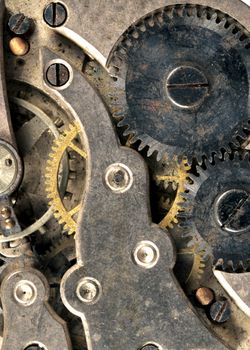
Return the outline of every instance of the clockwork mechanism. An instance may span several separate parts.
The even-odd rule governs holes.
[[[249,100],[250,62],[250,8],[240,0],[185,0],[119,1],[42,1],[0,0],[1,39],[0,62],[0,242],[0,337],[2,350],[104,350],[179,350],[248,350],[250,346],[250,206],[249,153],[250,117]]]

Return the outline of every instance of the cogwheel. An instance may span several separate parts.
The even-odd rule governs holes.
[[[171,204],[170,208],[165,216],[159,224],[163,228],[173,228],[174,224],[178,223],[177,216],[179,212],[183,210],[181,205],[185,200],[182,195],[186,189],[186,184],[188,180],[188,171],[190,170],[190,166],[188,165],[186,160],[182,160],[180,164],[175,164],[174,170],[169,172],[169,166],[167,169],[168,174],[164,175],[155,175],[155,179],[157,183],[164,182],[164,188],[167,188],[171,183],[172,189],[176,191],[174,200]]]
[[[199,282],[203,274],[205,266],[205,261],[204,257],[206,252],[198,249],[200,248],[196,245],[195,246],[182,248],[177,251],[177,262],[175,268],[175,273],[178,274],[180,270],[182,274],[186,269],[184,281],[185,284],[194,289]]]
[[[230,265],[234,271],[248,266],[249,261],[250,243],[250,198],[249,161],[249,153],[242,158],[235,154],[233,157],[225,156],[224,160],[215,158],[215,164],[206,163],[206,171],[197,165],[198,176],[191,175],[192,182],[187,185],[189,192],[185,195],[188,205],[180,215],[185,224],[177,228],[186,236],[192,237],[193,244],[197,244],[204,247],[207,252],[212,255],[215,266],[219,265],[226,269]]]
[[[64,224],[64,228],[70,235],[76,231],[76,222],[73,216],[80,211],[80,204],[68,211],[65,207],[61,198],[58,187],[58,177],[62,158],[68,148],[74,151],[86,160],[87,155],[86,152],[79,147],[74,143],[74,140],[81,131],[80,125],[70,125],[68,130],[66,130],[54,141],[54,145],[52,147],[52,151],[49,157],[47,164],[45,178],[46,176],[46,189],[47,195],[50,201],[49,203],[53,209],[54,215],[58,220],[59,224]]]
[[[128,29],[117,43],[109,58],[109,65],[119,82],[117,91],[116,106],[116,111],[113,116],[127,137],[132,135],[130,142],[138,145],[139,150],[146,149],[149,156],[156,152],[160,160],[165,153],[171,159],[175,156],[181,156],[186,155],[190,163],[195,158],[200,164],[204,156],[208,158],[215,152],[220,155],[224,150],[229,151],[231,144],[239,144],[239,137],[246,138],[243,130],[249,129],[249,114],[248,109],[250,72],[249,68],[250,58],[249,52],[250,44],[250,34],[237,22],[225,14],[207,7],[188,5],[178,5],[167,7],[147,16]]]
[[[46,252],[42,258],[42,262],[43,268],[50,281],[51,284],[57,283],[60,284],[61,277],[65,272],[71,263],[76,260],[75,246],[75,242],[73,236],[64,236],[64,238],[52,244],[50,248]]]

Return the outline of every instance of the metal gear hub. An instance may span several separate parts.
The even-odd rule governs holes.
[[[227,157],[224,161],[216,159],[215,164],[206,163],[207,170],[203,170],[201,167],[197,167],[198,176],[191,176],[193,183],[187,185],[189,192],[186,194],[187,206],[185,213],[180,214],[185,219],[185,234],[192,237],[193,242],[197,242],[201,245],[205,244],[207,247],[207,251],[211,250],[214,260],[215,265],[220,265],[225,268],[228,264],[232,264],[235,270],[241,266],[247,268],[249,262],[250,240],[249,236],[250,224],[249,216],[250,206],[249,198],[250,192],[249,169],[249,157],[247,154],[242,161],[236,154],[232,161]]]
[[[142,148],[147,146],[149,155],[156,151],[161,159],[163,152],[171,160],[175,155],[188,157],[189,162],[195,157],[200,162],[203,156],[209,157],[214,152],[220,153],[221,149],[229,149],[229,144],[233,142],[237,143],[236,136],[243,133],[243,126],[248,127],[249,85],[249,33],[236,21],[224,14],[207,7],[186,5],[176,5],[167,7],[141,20],[125,33],[110,57],[110,65],[114,68],[114,72],[123,88],[124,94],[118,95],[118,106],[114,116],[119,121],[118,125],[124,129],[124,135],[134,135],[131,142],[140,141]]]

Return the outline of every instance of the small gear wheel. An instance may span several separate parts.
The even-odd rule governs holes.
[[[204,251],[200,250],[198,246],[190,246],[188,240],[175,233],[175,228],[180,222],[178,218],[179,213],[183,211],[183,207],[185,200],[185,193],[187,189],[187,184],[189,180],[189,173],[191,169],[187,162],[186,158],[179,161],[177,160],[170,161],[164,157],[161,161],[155,163],[155,159],[148,159],[149,166],[153,174],[154,184],[151,196],[153,200],[152,212],[154,222],[158,223],[160,227],[169,229],[175,244],[177,253],[176,257],[177,259],[174,271],[180,282],[186,286],[197,286],[203,274],[205,265],[204,255]]]
[[[46,188],[47,196],[50,201],[49,203],[51,206],[55,216],[60,224],[64,224],[64,228],[69,234],[73,234],[76,230],[77,226],[75,216],[79,211],[81,206],[78,204],[72,208],[68,209],[65,205],[62,198],[59,188],[58,184],[59,180],[60,169],[62,160],[68,149],[74,152],[80,156],[84,159],[86,159],[87,155],[85,151],[81,149],[79,145],[77,145],[76,140],[81,130],[80,125],[70,125],[68,129],[63,132],[54,142],[47,164],[45,178],[46,176]]]
[[[214,152],[220,154],[222,149],[229,151],[231,144],[238,144],[238,137],[247,137],[242,130],[249,129],[248,121],[249,117],[249,85],[250,77],[249,62],[250,35],[237,21],[225,14],[208,7],[188,5],[178,5],[167,7],[146,16],[128,29],[117,43],[109,58],[109,63],[112,73],[119,81],[120,89],[117,89],[116,110],[113,116],[126,136],[133,136],[129,142],[139,144],[139,149],[147,149],[148,156],[156,152],[160,160],[165,153],[171,159],[175,156],[187,156],[189,162],[196,158],[200,164],[204,155],[207,159]]]
[[[188,205],[183,212],[179,214],[184,221],[184,226],[177,228],[187,237],[192,237],[192,244],[201,246],[213,257],[214,265],[224,268],[232,267],[235,271],[248,266],[250,257],[250,202],[249,155],[247,154],[242,158],[235,154],[232,160],[226,154],[224,160],[215,158],[215,164],[206,163],[206,171],[198,166],[197,169],[198,176],[191,175],[192,183],[186,185],[189,191],[186,195]]]
[[[173,228],[174,224],[178,223],[177,215],[182,209],[181,204],[186,200],[183,198],[183,194],[186,190],[186,184],[188,180],[188,171],[190,170],[190,166],[188,165],[186,160],[182,160],[180,163],[176,162],[169,163],[169,162],[164,163],[164,169],[159,175],[158,173],[154,175],[154,179],[159,187],[163,183],[163,192],[170,187],[174,193],[173,199],[170,202],[167,212],[161,220],[159,224],[161,228]],[[165,201],[166,204],[166,198]]]
[[[188,245],[185,247],[177,249],[177,260],[174,268],[174,272],[180,282],[186,286],[192,289],[197,288],[203,275],[204,271],[206,265],[205,252],[196,245],[189,247]]]

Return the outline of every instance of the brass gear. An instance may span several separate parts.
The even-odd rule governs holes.
[[[80,125],[76,124],[71,124],[54,142],[52,147],[52,151],[49,156],[50,159],[47,162],[46,172],[45,177],[46,178],[45,185],[47,196],[50,200],[49,204],[53,210],[55,218],[58,220],[59,224],[64,224],[64,228],[69,234],[73,234],[76,230],[77,226],[74,215],[79,212],[80,208],[80,204],[79,204],[70,210],[66,209],[60,196],[58,185],[58,176],[60,168],[61,161],[63,156],[68,148],[74,151],[78,154],[83,158],[86,159],[87,155],[85,151],[80,148],[74,143],[74,139],[78,136],[81,131]]]
[[[177,217],[179,212],[183,210],[180,204],[185,201],[183,194],[186,189],[186,184],[188,180],[188,171],[190,170],[190,166],[187,164],[187,160],[183,159],[179,165],[173,170],[171,174],[161,175],[155,175],[156,182],[160,182],[163,181],[166,188],[171,182],[172,187],[176,187],[176,195],[174,200],[169,210],[165,216],[158,225],[163,228],[173,228],[173,225],[178,223],[178,219]]]
[[[177,165],[177,163],[169,164],[166,174],[158,174],[154,177],[157,184],[163,182],[163,186],[166,190],[170,184],[171,188],[176,191],[174,199],[172,203],[169,203],[169,208],[167,213],[160,222],[159,226],[163,228],[173,229],[175,225],[179,222],[178,218],[178,214],[183,210],[183,204],[186,200],[183,195],[187,189],[187,183],[189,180],[189,173],[188,173],[191,168],[188,164],[186,157]],[[192,262],[188,273],[185,277],[184,281],[185,285],[194,285],[198,283],[201,278],[204,271],[205,266],[204,255],[204,251],[200,249],[195,245],[190,246],[185,246],[177,250],[177,260],[185,264],[189,261],[192,255]]]
[[[193,286],[197,287],[203,275],[206,264],[204,257],[205,255],[205,251],[200,249],[199,249],[197,245],[194,245],[190,247],[185,247],[178,250],[177,253],[177,259],[182,262],[185,263],[185,261],[188,256],[192,256],[192,266],[190,266],[190,269],[188,274],[185,279],[184,283],[190,287],[192,288]]]

